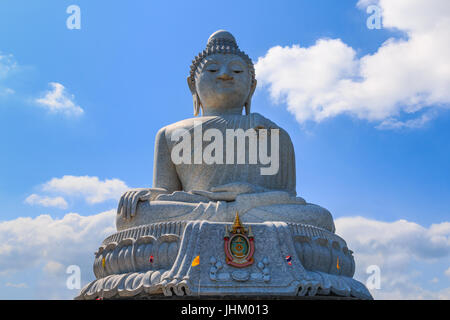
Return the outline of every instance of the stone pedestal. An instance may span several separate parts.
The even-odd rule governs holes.
[[[326,230],[307,225],[278,222],[252,223],[244,225],[250,228],[253,235],[254,251],[252,263],[245,267],[236,267],[226,263],[225,244],[226,227],[231,228],[231,223],[200,221],[180,221],[146,225],[121,231],[106,238],[97,252],[94,263],[94,272],[97,279],[83,288],[76,299],[153,298],[164,296],[195,296],[199,297],[228,296],[268,297],[279,296],[329,296],[352,297],[362,299],[373,299],[364,285],[352,278],[355,268],[353,255],[342,238]],[[199,265],[192,262],[199,259]]]

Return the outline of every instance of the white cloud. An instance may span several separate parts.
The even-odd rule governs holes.
[[[124,182],[118,179],[106,179],[102,182],[98,177],[84,176],[76,176],[66,175],[61,178],[54,178],[47,182],[42,186],[42,190],[48,192],[59,193],[74,196],[83,196],[87,202],[93,204],[103,202],[112,199],[119,199],[122,194],[129,188]]]
[[[13,89],[3,86],[2,83],[9,75],[17,69],[17,64],[13,56],[14,55],[8,54],[8,55],[0,53],[0,97],[14,94],[15,92]]]
[[[70,299],[78,294],[77,290],[67,290],[66,285],[67,275],[65,271],[69,265],[80,265],[82,279],[84,284],[94,279],[92,268],[94,253],[106,237],[115,232],[115,209],[95,215],[89,216],[81,216],[75,213],[69,213],[59,220],[46,215],[42,215],[35,218],[20,218],[10,221],[0,222],[0,279],[10,283],[9,287],[13,287],[12,283],[21,283],[25,282],[30,289],[26,294],[18,297],[33,299],[65,298]],[[4,290],[0,290],[1,294],[8,294]],[[15,298],[8,295],[7,298]],[[26,276],[30,278],[25,281]]]
[[[450,267],[444,272],[446,276],[450,277]]]
[[[46,265],[51,261],[64,265],[68,265],[74,263],[74,256],[79,256],[85,252],[87,247],[94,249],[99,245],[98,239],[114,232],[114,223],[115,209],[92,216],[81,216],[75,213],[68,213],[61,219],[55,219],[48,215],[42,215],[35,218],[18,218],[14,220],[2,222],[0,224],[0,271],[6,271],[11,270],[16,271],[33,266],[35,266],[42,262]]]
[[[64,273],[64,266],[60,263],[56,261],[48,261],[43,268],[43,271],[49,274],[61,274],[63,271]]]
[[[380,123],[379,129],[391,129],[407,127],[413,128],[420,127],[433,117],[435,108],[448,107],[450,100],[450,44],[448,40],[450,27],[450,2],[446,0],[431,0],[426,2],[419,0],[381,0],[377,1],[360,1],[359,6],[363,8],[370,3],[376,3],[383,9],[383,27],[404,31],[406,39],[391,38],[381,45],[375,53],[358,58],[355,50],[338,39],[320,39],[313,46],[305,48],[297,45],[271,48],[264,57],[260,57],[256,65],[256,71],[259,82],[268,87],[272,99],[278,103],[286,103],[288,109],[300,123],[310,120],[318,122],[342,114],[350,114],[359,118]],[[414,119],[402,120],[405,115],[408,115]]]
[[[25,283],[21,283],[15,284],[17,283],[11,283],[9,282],[5,284],[6,287],[17,288],[28,288],[28,287]]]
[[[63,209],[67,209],[68,205],[66,201],[63,197],[53,197],[41,196],[36,194],[32,194],[26,198],[25,202],[31,205],[40,205],[46,207],[55,207]]]
[[[379,129],[385,129],[387,130],[392,129],[396,129],[409,128],[414,129],[422,127],[427,123],[432,120],[435,116],[434,112],[428,111],[418,117],[414,119],[407,120],[401,121],[391,117],[387,119],[382,121],[377,127]]]
[[[68,116],[78,116],[83,114],[84,110],[79,106],[75,104],[74,100],[74,96],[68,93],[65,87],[59,83],[54,82],[50,83],[52,90],[46,92],[44,97],[35,100],[35,102],[42,106],[46,108],[53,113],[62,113]]]
[[[357,269],[355,277],[364,282],[368,276],[365,271],[369,265],[379,265],[381,272],[381,289],[371,291],[375,298],[380,299],[450,299],[450,282],[447,282],[447,287],[438,291],[426,288],[426,284],[421,284],[420,277],[428,277],[428,284],[437,276],[431,272],[423,274],[422,269],[430,270],[432,266],[441,266],[450,263],[450,222],[445,222],[438,224],[434,224],[427,228],[415,223],[402,220],[391,222],[378,221],[359,217],[348,217],[335,220],[337,233],[345,239],[350,249],[354,252]]]
[[[95,215],[85,217],[71,212],[59,220],[46,215],[33,218],[20,218],[0,223],[0,279],[10,287],[15,283],[31,289],[19,297],[40,299],[59,298],[72,299],[79,291],[68,290],[65,285],[68,275],[64,272],[69,265],[81,266],[83,285],[94,278],[92,270],[93,254],[106,237],[115,232],[115,209]],[[381,270],[381,290],[372,290],[375,299],[450,299],[450,282],[439,281],[439,285],[448,285],[438,290],[433,289],[437,284],[435,278],[440,275],[429,271],[427,280],[421,283],[416,279],[422,274],[415,267],[433,268],[433,266],[448,265],[450,253],[450,222],[435,224],[427,228],[415,223],[402,220],[394,222],[386,222],[357,217],[347,217],[336,220],[337,233],[343,237],[354,252],[357,267],[356,278],[365,283],[367,276],[365,272],[367,266],[377,264]],[[11,298],[12,291],[0,290],[4,294]],[[32,279],[25,279],[27,274],[32,274]]]
[[[11,95],[15,93],[15,91],[13,89],[9,88],[1,88],[0,86],[0,97],[5,96]]]
[[[10,74],[17,66],[17,64],[12,54],[1,54],[0,52],[0,79],[6,78],[8,74]]]

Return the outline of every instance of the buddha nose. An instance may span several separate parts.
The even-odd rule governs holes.
[[[217,79],[226,81],[229,80],[233,80],[233,77],[229,75],[230,74],[226,71],[228,70],[224,70],[222,71],[221,71],[219,75],[218,74]]]

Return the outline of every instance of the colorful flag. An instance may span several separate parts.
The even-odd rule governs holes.
[[[152,254],[149,259],[149,262],[152,263],[153,263],[154,259]]]
[[[339,260],[339,258],[337,258],[337,265],[336,266],[338,270],[340,269]]]
[[[102,260],[102,268],[105,268],[105,257],[103,257]]]
[[[200,256],[197,256],[197,258],[196,256],[192,262],[192,267],[194,267],[200,264]]]
[[[289,266],[290,265],[291,267],[292,263],[292,257],[290,256],[286,256],[286,260]]]

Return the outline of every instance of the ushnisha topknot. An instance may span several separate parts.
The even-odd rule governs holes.
[[[254,65],[252,61],[247,54],[240,50],[234,37],[230,32],[223,30],[218,30],[211,35],[208,40],[207,45],[205,50],[198,54],[192,62],[190,69],[190,80],[193,84],[195,81],[195,73],[197,69],[200,65],[203,59],[208,56],[214,54],[234,54],[241,57],[247,64],[251,74],[252,78],[252,85],[255,81],[255,72]]]

